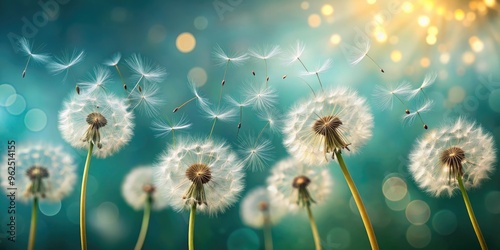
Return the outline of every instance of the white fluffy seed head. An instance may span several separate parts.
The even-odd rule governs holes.
[[[17,194],[16,198],[23,201],[28,201],[35,197],[55,201],[60,201],[71,193],[76,180],[76,166],[73,157],[69,154],[63,151],[62,147],[58,146],[44,144],[16,143],[15,162],[15,173],[11,174],[16,178],[12,180],[15,185],[11,185],[7,174],[11,172],[13,165],[8,165],[8,154],[6,153],[1,162],[1,185],[3,190],[9,194],[8,188],[17,187]],[[39,184],[34,185],[36,176],[38,176]]]
[[[134,116],[132,112],[128,111],[128,106],[125,101],[112,95],[103,94],[95,95],[78,95],[74,93],[63,103],[63,107],[59,114],[59,129],[64,139],[75,148],[80,148],[87,149],[89,146],[89,141],[85,140],[90,124],[86,121],[90,114],[100,114],[106,119],[107,123],[98,129],[99,133],[99,141],[94,141],[94,146],[93,155],[99,158],[104,158],[113,154],[118,151],[129,142],[133,134],[134,122],[133,123]]]
[[[155,171],[154,167],[150,166],[140,166],[131,170],[126,176],[122,185],[122,194],[125,200],[130,206],[136,210],[143,210],[146,203],[149,195],[152,199],[152,209],[157,210],[162,210],[168,206],[168,201],[165,197],[165,192],[160,189],[162,187],[157,187],[155,183]]]
[[[244,224],[250,226],[254,228],[262,228],[266,225],[266,219],[270,225],[274,225],[278,223],[286,213],[285,207],[279,204],[277,200],[272,196],[266,188],[262,187],[257,187],[247,193],[247,194],[242,200],[240,207],[240,215],[242,220]]]
[[[156,182],[158,186],[163,185],[166,191],[166,196],[174,209],[179,211],[186,210],[190,210],[193,204],[197,204],[197,210],[212,215],[224,212],[229,207],[235,203],[244,187],[243,179],[244,179],[243,165],[236,155],[230,149],[225,142],[218,142],[213,140],[201,139],[191,139],[181,138],[176,145],[168,149],[161,157],[157,165],[159,170],[157,174]],[[202,201],[188,195],[190,188],[195,182],[189,179],[188,172],[192,166],[202,166],[207,168],[209,172],[209,178],[202,183],[204,200]]]
[[[417,141],[410,155],[410,162],[409,169],[414,179],[418,186],[433,196],[437,197],[443,195],[452,196],[458,188],[458,182],[453,174],[450,179],[450,166],[443,163],[442,158],[443,154],[447,150],[454,147],[463,150],[465,157],[460,162],[465,188],[475,188],[493,172],[496,159],[496,150],[492,136],[473,122],[469,122],[463,118],[459,118],[456,122],[441,127],[441,128],[430,131]]]
[[[354,91],[347,88],[334,88],[326,91],[315,96],[310,96],[308,100],[299,101],[288,113],[284,121],[285,125],[283,131],[285,137],[284,143],[289,153],[300,161],[306,164],[315,165],[326,164],[334,150],[341,150],[345,153],[355,152],[371,138],[373,126],[373,117],[369,107],[366,103],[365,98],[361,97]],[[320,119],[326,117],[335,117],[342,123],[335,130],[340,136],[345,147],[332,147],[331,143],[327,143],[325,138],[329,137],[317,132],[315,127]]]
[[[238,146],[240,155],[242,156],[243,162],[246,168],[252,171],[261,171],[269,166],[269,164],[273,158],[274,148],[271,141],[265,138],[260,138],[256,141],[257,136],[254,134],[249,134],[248,136],[244,136],[239,138]]]
[[[314,201],[312,204],[321,204],[328,198],[332,187],[332,180],[330,175],[326,168],[320,167],[314,167],[306,165],[298,161],[293,156],[277,162],[272,168],[271,175],[267,179],[268,190],[273,198],[282,205],[287,207],[291,211],[296,211],[299,207],[299,189],[294,187],[294,181],[297,177],[306,176],[310,181],[306,188],[309,194]]]

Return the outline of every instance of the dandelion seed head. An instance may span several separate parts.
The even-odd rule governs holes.
[[[327,199],[331,191],[332,181],[330,174],[326,168],[309,166],[297,161],[293,156],[277,162],[271,169],[271,175],[267,178],[268,190],[272,197],[291,211],[296,211],[300,206],[302,197],[299,197],[299,190],[305,188],[309,194],[311,200],[311,204],[321,204]]]
[[[257,229],[262,228],[265,226],[267,219],[271,226],[277,224],[283,217],[286,213],[286,210],[284,206],[279,204],[270,194],[268,190],[264,187],[258,187],[249,191],[245,197],[242,200],[240,207],[240,215],[244,224]]]
[[[233,107],[227,106],[222,105],[217,107],[212,107],[208,105],[206,106],[201,106],[201,109],[205,117],[209,119],[217,119],[223,121],[229,121],[234,120],[234,119],[237,115],[237,111]]]
[[[48,144],[39,144],[23,143],[23,147],[16,148],[16,177],[15,182],[18,194],[16,198],[24,202],[28,201],[35,197],[52,201],[59,201],[66,197],[72,192],[76,179],[76,166],[73,157],[66,152],[64,152],[62,147]],[[7,164],[9,156],[6,153],[1,162],[2,173],[8,173],[12,170],[7,169],[12,166]],[[4,175],[0,181],[3,188],[7,193],[7,188],[12,187],[8,178]]]
[[[301,56],[305,49],[305,45],[303,42],[299,41],[297,41],[295,45],[291,47],[291,49],[289,53],[289,56],[287,60],[287,63],[290,64],[298,60]]]
[[[405,126],[409,126],[413,125],[418,116],[428,112],[432,109],[433,103],[433,101],[431,100],[426,100],[422,102],[415,110],[408,114],[405,114],[403,118],[403,123]],[[427,124],[424,124],[424,129],[426,125]]]
[[[256,142],[257,136],[251,134],[239,138],[238,147],[239,152],[242,157],[244,166],[252,171],[261,171],[269,166],[269,164],[273,159],[273,154],[274,148],[271,141],[264,138],[260,138]]]
[[[163,185],[166,191],[166,196],[174,209],[180,210],[189,210],[193,204],[196,204],[198,211],[212,215],[223,212],[229,207],[235,203],[244,187],[243,180],[244,176],[243,169],[243,164],[224,142],[218,142],[213,140],[199,139],[191,139],[181,138],[177,144],[166,151],[161,157],[158,164],[159,168],[156,181],[157,185]]]
[[[347,59],[351,65],[354,65],[359,63],[367,54],[370,49],[371,45],[371,40],[367,38],[368,39],[364,39],[361,43],[359,43],[355,46],[348,46],[348,48],[344,48],[344,53],[347,58]]]
[[[71,54],[67,53],[68,52],[63,53],[61,57],[55,57],[54,61],[47,64],[47,68],[54,74],[56,75],[65,72],[67,74],[67,70],[68,70],[75,65],[83,61],[86,55],[84,51],[82,49],[81,51],[74,49]],[[67,75],[65,75],[65,79],[66,77]]]
[[[96,92],[106,92],[107,88],[106,87],[107,83],[111,81],[111,73],[108,69],[101,66],[98,66],[93,69],[93,73],[89,74],[88,80],[83,82],[80,82],[76,85],[81,86],[81,91],[85,94],[96,94]]]
[[[161,83],[166,75],[165,69],[155,64],[138,54],[133,54],[125,60],[126,63],[134,73],[134,78],[141,79],[141,78],[148,82],[153,83]]]
[[[494,171],[494,167],[496,160],[496,150],[492,135],[484,131],[482,127],[473,122],[470,122],[463,118],[459,118],[453,123],[445,125],[440,128],[430,131],[417,141],[410,155],[409,169],[417,185],[431,195],[436,197],[443,196],[453,196],[458,188],[457,175],[461,175],[466,189],[477,188]]]
[[[251,56],[259,59],[266,60],[267,60],[278,55],[281,51],[280,52],[280,47],[277,45],[273,45],[275,46],[263,46],[262,48],[258,48],[249,50],[250,57]]]
[[[117,52],[113,54],[109,60],[108,58],[105,62],[104,60],[104,64],[108,66],[113,67],[117,66],[121,59],[121,53],[119,52]]]
[[[361,97],[354,91],[347,88],[334,88],[310,97],[306,100],[300,101],[289,111],[284,122],[284,127],[283,132],[285,136],[284,143],[289,153],[305,164],[316,165],[326,164],[329,161],[327,155],[334,154],[334,151],[340,151],[348,153],[354,153],[371,138],[373,126],[373,117],[364,97]]]
[[[273,87],[269,86],[262,85],[262,86],[251,85],[244,89],[244,94],[246,101],[250,103],[253,107],[255,109],[259,111],[265,111],[269,109],[274,108],[277,102],[278,95],[276,91]]]
[[[168,122],[163,120],[157,119],[153,121],[151,126],[152,130],[156,132],[154,137],[163,137],[167,135],[172,131],[178,131],[188,129],[190,128],[192,124],[188,121],[185,115],[183,115],[177,120],[175,120],[171,123]]]
[[[213,54],[216,60],[218,65],[224,65],[230,62],[231,64],[235,65],[239,65],[241,64],[249,58],[247,54],[245,53],[236,53],[229,55],[218,45],[214,48],[214,50]]]
[[[132,137],[134,124],[133,121],[134,115],[129,111],[125,101],[112,95],[105,94],[93,95],[79,95],[75,93],[63,102],[63,107],[59,114],[59,129],[64,139],[75,148],[87,149],[90,142],[97,146],[92,153],[97,157],[104,158],[115,153],[128,143]]]
[[[21,37],[18,41],[17,45],[18,45],[19,52],[20,51],[27,56],[31,57],[34,61],[34,62],[41,63],[47,63],[50,59],[50,54],[35,52],[33,48],[33,44],[27,39],[25,37]]]
[[[155,168],[152,166],[138,166],[131,170],[126,176],[122,184],[122,195],[127,203],[129,205],[136,210],[140,210],[144,209],[145,205],[149,196],[152,200],[152,209],[156,210],[160,210],[165,209],[168,205],[168,200],[164,196],[165,192],[155,185]]]
[[[374,96],[378,106],[382,111],[387,109],[392,110],[395,101],[399,102],[398,97],[402,100],[407,98],[411,91],[411,85],[407,82],[402,82],[397,84],[392,84],[388,86],[377,85],[374,91],[373,97]],[[404,104],[399,103],[400,106]]]
[[[163,98],[159,94],[159,85],[152,83],[144,85],[141,92],[137,91],[133,91],[130,96],[130,100],[131,104],[133,110],[138,109],[142,113],[146,114],[146,116],[151,117],[155,117],[159,115],[159,111],[161,106],[164,102]]]
[[[330,69],[331,69],[333,61],[330,59],[328,59],[323,62],[324,63],[319,64],[313,69],[312,70],[303,72],[302,75],[313,75],[322,73]]]

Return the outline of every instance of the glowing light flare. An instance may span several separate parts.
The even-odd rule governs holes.
[[[331,35],[330,39],[330,43],[334,45],[338,45],[341,41],[341,36],[338,34],[334,34],[332,35]]]
[[[384,29],[384,28],[379,26],[375,28],[374,32],[374,36],[377,41],[381,43],[383,43],[387,41],[387,34]]]
[[[437,41],[437,39],[435,35],[428,35],[426,38],[426,43],[429,45],[434,45]]]
[[[301,9],[305,10],[309,9],[309,5],[310,6],[308,2],[307,1],[303,1],[305,2],[302,2],[300,6],[301,8]]]
[[[390,56],[392,61],[395,62],[400,62],[402,58],[402,54],[401,51],[397,50],[393,50],[395,51],[392,51]]]
[[[484,47],[484,43],[477,37],[475,36],[473,36],[469,38],[469,44],[472,50],[477,53],[483,51]]]
[[[454,13],[454,16],[457,21],[462,21],[465,17],[465,12],[461,9],[456,9]]]
[[[494,0],[484,0],[484,4],[488,7],[492,8],[493,7],[496,5],[496,1]]]
[[[424,16],[420,16],[418,19],[418,23],[421,27],[425,27],[429,25],[430,24],[430,20],[428,16],[422,15]]]
[[[465,52],[462,56],[462,61],[466,64],[470,65],[470,64],[474,63],[475,59],[475,57],[474,53],[473,53],[469,51]]]
[[[403,12],[407,13],[411,13],[413,11],[414,7],[412,3],[407,1],[408,2],[404,2],[401,7],[403,11]]]
[[[435,36],[437,35],[439,31],[437,27],[435,26],[430,26],[427,31],[429,35],[433,35]]]
[[[329,16],[333,14],[334,10],[332,6],[328,4],[324,4],[326,5],[323,5],[321,9],[321,13],[325,16]]]
[[[375,4],[376,2],[376,0],[367,0],[367,3],[371,5]]]
[[[431,62],[429,58],[427,57],[423,57],[422,59],[421,57],[420,63],[421,67],[426,68],[428,68],[430,66]]]
[[[321,23],[321,17],[317,14],[311,14],[308,18],[308,23],[310,27],[315,28],[319,27]]]

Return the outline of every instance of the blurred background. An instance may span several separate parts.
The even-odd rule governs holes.
[[[500,3],[494,0],[458,1],[405,1],[401,0],[311,1],[190,0],[186,1],[117,1],[45,0],[37,1],[20,0],[0,2],[0,135],[2,156],[7,150],[7,140],[16,140],[19,149],[40,142],[62,145],[76,158],[79,178],[71,195],[60,202],[41,202],[38,220],[36,247],[40,249],[76,249],[80,248],[78,220],[80,183],[86,152],[74,149],[62,139],[58,127],[58,114],[64,101],[75,89],[75,83],[87,78],[93,67],[102,63],[117,51],[125,58],[136,52],[166,69],[168,76],[160,84],[160,95],[164,103],[160,108],[160,115],[173,116],[171,110],[192,96],[187,79],[195,79],[201,93],[213,103],[217,101],[224,69],[214,57],[214,48],[218,45],[230,54],[268,46],[280,46],[282,53],[268,60],[269,84],[274,86],[278,94],[278,108],[285,113],[296,101],[308,98],[310,91],[300,76],[318,91],[316,76],[301,76],[303,69],[297,62],[289,64],[283,58],[290,57],[297,41],[302,41],[306,47],[301,59],[311,69],[328,59],[333,61],[332,68],[320,74],[324,86],[349,86],[367,99],[375,118],[373,137],[359,153],[347,157],[346,161],[370,215],[381,249],[479,249],[478,243],[461,196],[433,198],[417,187],[407,170],[408,156],[417,139],[426,132],[418,121],[406,127],[402,122],[403,108],[396,102],[393,110],[380,110],[373,95],[374,87],[407,81],[417,89],[428,72],[437,74],[436,83],[425,91],[434,102],[432,109],[422,115],[431,130],[460,116],[475,120],[493,135],[498,146],[500,135],[500,16]],[[171,135],[157,138],[151,128],[152,118],[137,112],[133,140],[118,153],[105,159],[94,159],[91,166],[87,194],[87,236],[90,249],[131,249],[136,242],[143,214],[126,204],[120,193],[125,175],[136,166],[153,164],[171,141]],[[348,188],[337,164],[333,162],[328,166],[334,181],[331,197],[327,202],[313,207],[324,249],[367,249],[369,245],[367,236]],[[195,243],[196,249],[263,249],[262,231],[245,226],[240,220],[239,201],[223,214],[213,217],[202,214],[197,217]],[[479,188],[468,192],[486,241],[491,249],[500,249],[498,226],[500,222],[500,172],[496,171]],[[144,249],[187,249],[187,213],[168,209],[153,212]],[[44,45],[43,51],[55,56],[78,49],[87,52],[85,60],[71,68],[68,76],[51,74],[44,65],[30,64],[25,79],[21,76],[27,57],[17,51],[12,37],[27,37],[35,46]],[[275,249],[313,249],[313,240],[305,211],[284,218],[273,229]],[[14,244],[6,240],[7,200],[4,195],[0,200],[0,249],[25,249],[28,241],[31,203],[19,203],[17,209],[17,240]],[[262,60],[251,58],[238,66],[229,66],[224,93],[238,98],[243,86],[256,79],[265,80],[265,68]],[[180,111],[194,125],[182,135],[207,136],[212,122],[204,117],[198,106],[193,104]],[[369,55],[385,70],[384,74],[367,57],[355,65],[350,65],[345,49],[357,46],[361,36],[372,40]],[[225,138],[236,150],[236,121],[218,123],[214,133],[217,138]],[[271,166],[255,173],[247,170],[245,194],[254,187],[265,185]],[[249,108],[244,117],[241,133],[257,132],[266,124]],[[274,146],[272,164],[288,156],[279,134],[267,134]],[[122,91],[120,80],[113,70],[112,89],[118,93]],[[132,73],[122,61],[120,65],[124,75]],[[47,1],[56,7],[47,10]]]

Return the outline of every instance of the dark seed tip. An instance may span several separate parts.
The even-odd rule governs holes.
[[[410,112],[407,108],[405,111],[406,114],[410,114]]]
[[[424,129],[426,129],[427,131],[428,127],[425,123],[424,125]]]
[[[385,72],[382,68],[381,71],[382,73],[386,73]]]
[[[173,113],[177,112],[179,109],[179,107],[176,107],[173,111]]]

